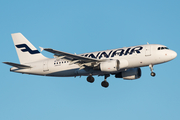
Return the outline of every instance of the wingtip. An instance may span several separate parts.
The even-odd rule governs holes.
[[[44,49],[44,48],[39,46],[41,53]]]

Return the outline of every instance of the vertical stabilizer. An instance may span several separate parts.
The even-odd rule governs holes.
[[[19,60],[21,64],[33,62],[45,59],[48,59],[42,55],[27,39],[20,33],[13,33],[15,34],[11,34],[16,50],[19,58]]]

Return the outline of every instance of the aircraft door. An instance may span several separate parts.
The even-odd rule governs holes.
[[[48,66],[48,60],[44,61],[43,62],[43,72],[49,71]]]
[[[149,45],[146,46],[145,56],[151,56],[151,46]]]

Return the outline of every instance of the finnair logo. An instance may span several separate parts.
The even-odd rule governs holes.
[[[135,53],[140,54],[141,52],[140,51],[144,48],[141,46],[136,46],[138,47],[131,48],[131,47],[126,49],[122,49],[124,48],[109,51],[109,53],[105,52],[107,51],[99,52],[95,55],[92,53],[88,54],[84,54],[81,56],[88,57],[89,57],[97,59],[101,59],[103,57],[108,58],[112,57],[110,58],[117,56],[122,56],[131,55]]]
[[[20,50],[23,52],[29,52],[30,54],[34,54],[41,53],[37,50],[32,50],[25,44],[20,44],[15,46],[18,48],[24,48]]]

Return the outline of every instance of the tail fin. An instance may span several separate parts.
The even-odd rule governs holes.
[[[48,59],[42,55],[27,39],[20,33],[13,33],[15,34],[11,34],[12,38],[14,42],[15,47],[19,58],[19,60],[21,64],[26,63],[28,63],[37,61],[45,59]]]

